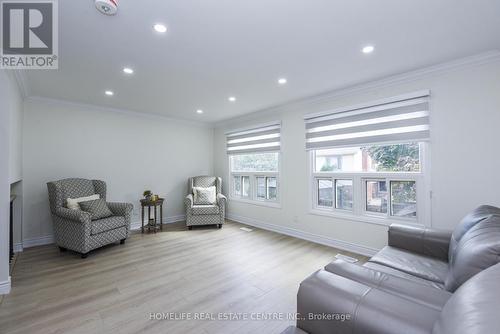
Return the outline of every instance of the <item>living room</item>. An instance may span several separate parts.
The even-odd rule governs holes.
[[[445,0],[430,4],[389,0],[372,2],[284,1],[151,1],[147,4],[113,0],[47,1],[30,8],[34,1],[2,1],[2,62],[0,72],[0,245],[0,333],[248,333],[494,333],[500,324],[494,312],[500,293],[495,283],[500,277],[500,207],[498,192],[500,159],[493,148],[500,139],[500,43],[498,39],[500,3],[492,1],[460,2]]]

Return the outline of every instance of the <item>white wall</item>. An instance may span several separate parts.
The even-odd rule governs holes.
[[[282,120],[282,166],[281,183],[282,209],[276,209],[233,201],[229,201],[228,214],[252,221],[273,224],[281,228],[292,229],[376,249],[386,245],[388,227],[308,214],[308,155],[304,148],[304,131],[303,114],[328,110],[394,96],[424,89],[431,89],[431,169],[430,174],[433,197],[431,203],[432,227],[452,229],[467,212],[481,204],[490,204],[500,206],[500,155],[497,150],[500,139],[500,61],[498,57],[493,61],[474,64],[421,74],[411,79],[401,79],[391,83],[387,80],[384,85],[355,89],[350,92],[307,104],[297,103],[256,113],[220,124],[214,133],[214,153],[215,173],[228,178],[228,165],[225,150],[225,131],[273,120]]]
[[[20,123],[21,112],[22,113],[20,92],[17,85],[12,72],[0,70],[0,293],[6,293],[10,290],[8,257],[9,249],[9,212],[10,186],[11,180],[20,178],[21,172],[20,156],[19,143],[16,131]]]
[[[23,100],[17,85],[12,76],[10,87],[10,107],[9,120],[10,124],[9,139],[9,175],[11,184],[20,181],[22,178],[22,132],[23,110]]]
[[[140,220],[138,202],[144,190],[149,189],[167,199],[164,217],[174,217],[184,214],[183,200],[186,194],[188,177],[203,174],[213,174],[213,129],[200,124],[169,120],[161,117],[147,116],[76,104],[40,99],[27,99],[25,103],[23,153],[24,222],[23,231],[24,241],[51,236],[53,232],[46,185],[48,181],[71,177],[76,177],[105,180],[108,185],[108,200],[134,203],[134,212],[133,223]]]

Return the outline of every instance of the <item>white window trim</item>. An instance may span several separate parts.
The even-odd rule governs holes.
[[[228,156],[229,184],[229,200],[243,203],[274,208],[281,208],[281,186],[280,182],[281,168],[281,152],[275,152],[278,153],[278,172],[237,172],[239,171],[232,172],[231,161],[230,156]],[[257,198],[256,193],[257,195],[257,177],[275,177],[277,185],[277,193],[276,200],[269,200],[265,199]],[[234,195],[234,176],[248,176],[250,180],[249,197],[243,197]]]
[[[428,143],[423,142],[420,146],[420,156],[421,172],[386,172],[382,173],[374,172],[315,172],[314,150],[309,151],[309,162],[308,166],[309,184],[309,214],[333,217],[357,222],[388,226],[393,223],[398,223],[423,226],[432,226],[431,218],[430,163],[430,151]],[[390,215],[390,181],[404,181],[406,180],[415,181],[417,188],[417,218],[394,217]],[[366,201],[365,180],[370,180],[372,179],[378,180],[381,179],[386,179],[388,190],[388,214],[377,214],[366,211]],[[353,179],[353,210],[336,209],[335,179]],[[316,184],[318,178],[332,179],[333,183],[333,206],[330,208],[317,205],[318,196]]]

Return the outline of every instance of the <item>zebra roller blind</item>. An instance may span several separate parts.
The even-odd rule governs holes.
[[[357,107],[330,113],[325,113],[318,115],[309,115],[305,117],[306,135],[306,150],[314,149],[357,146],[361,145],[419,141],[425,141],[430,139],[429,120],[429,91],[425,91],[395,98],[382,103],[366,106]]]
[[[230,154],[252,153],[261,152],[267,152],[280,151],[281,143],[280,139],[281,133],[281,123],[274,123],[247,129],[226,133],[227,153]]]

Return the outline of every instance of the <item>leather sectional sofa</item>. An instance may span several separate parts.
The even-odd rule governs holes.
[[[311,275],[301,283],[297,298],[298,325],[290,327],[283,333],[337,334],[410,334],[430,333],[435,334],[500,333],[500,263],[500,219],[500,209],[492,206],[481,206],[465,217],[452,233],[404,225],[390,225],[388,245],[362,266],[337,260]]]

